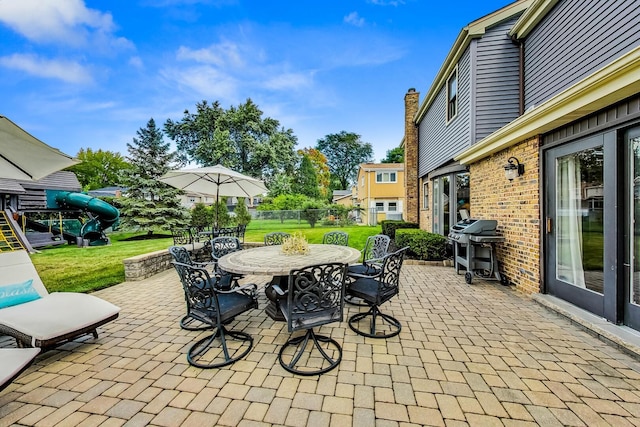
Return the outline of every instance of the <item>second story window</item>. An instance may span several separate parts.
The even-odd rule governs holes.
[[[447,122],[451,121],[457,114],[458,110],[458,71],[457,67],[452,73],[447,81]]]
[[[376,182],[379,183],[393,183],[397,181],[396,174],[396,172],[377,172],[376,175]]]

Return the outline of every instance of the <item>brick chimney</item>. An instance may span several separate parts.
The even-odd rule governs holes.
[[[405,200],[403,216],[406,221],[410,222],[419,223],[419,211],[420,207],[419,194],[418,169],[418,129],[414,122],[419,106],[419,93],[414,88],[410,88],[404,97],[405,105],[405,123],[404,146],[404,163],[405,185]]]

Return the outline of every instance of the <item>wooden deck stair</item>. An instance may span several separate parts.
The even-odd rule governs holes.
[[[0,252],[6,251],[25,250],[25,248],[21,242],[16,235],[4,211],[0,211]]]

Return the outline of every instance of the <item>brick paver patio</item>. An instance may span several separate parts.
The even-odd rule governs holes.
[[[255,336],[254,350],[243,360],[223,369],[203,370],[188,366],[185,355],[186,348],[204,332],[181,331],[178,322],[185,312],[183,293],[173,269],[143,281],[123,283],[95,294],[122,307],[119,319],[101,328],[97,342],[89,336],[39,356],[34,365],[0,394],[0,425],[59,426],[207,426],[220,425],[405,426],[416,425],[451,426],[561,426],[640,426],[640,361],[590,335],[572,323],[510,288],[477,280],[470,287],[448,267],[404,265],[400,296],[384,307],[403,323],[402,334],[387,340],[366,339],[353,333],[344,322],[322,330],[343,343],[344,356],[339,368],[319,377],[297,377],[280,368],[276,352],[289,336],[285,324],[274,322],[262,312],[267,300],[262,296],[260,308],[240,317],[232,327],[242,329]],[[348,315],[361,308],[348,306]],[[255,281],[265,283],[265,278],[249,277]]]

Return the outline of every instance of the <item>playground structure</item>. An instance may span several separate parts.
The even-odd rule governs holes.
[[[83,224],[76,238],[81,238],[83,242],[86,240],[89,246],[100,246],[108,244],[109,240],[105,233],[105,229],[118,227],[119,219],[119,210],[103,200],[93,197],[83,193],[64,191],[47,190],[47,207],[51,209],[80,209],[90,215],[90,219]]]
[[[31,251],[37,248],[69,243],[81,246],[100,246],[109,244],[109,239],[105,233],[108,228],[114,229],[119,224],[120,214],[118,209],[105,201],[81,192],[46,188],[29,188],[29,184],[20,182],[27,189],[20,194],[7,199],[3,206],[4,210],[0,210],[0,250],[14,250],[23,248]],[[81,221],[80,217],[89,219]]]

